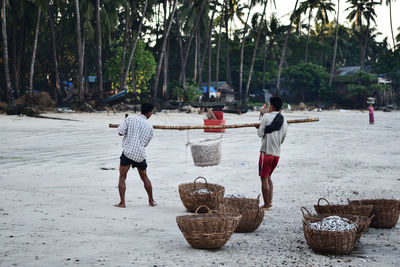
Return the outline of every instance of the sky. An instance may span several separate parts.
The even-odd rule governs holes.
[[[389,7],[385,5],[380,5],[375,8],[375,11],[377,15],[376,19],[377,29],[383,34],[378,38],[378,42],[382,40],[386,37],[388,37],[388,42],[392,47],[390,24]],[[270,4],[268,8],[268,18],[274,11],[282,23],[287,24],[289,23],[289,17],[294,7],[296,0],[276,0],[276,8]],[[396,0],[392,5],[392,17],[393,27],[395,38],[398,33],[397,27],[400,27],[400,0]],[[339,17],[340,23],[350,25],[350,24],[346,18],[349,12],[344,10],[349,6],[345,0],[340,0],[340,12]],[[255,12],[262,12],[262,7],[255,7]],[[330,20],[334,20],[336,15],[337,14],[331,13]],[[335,5],[338,3],[334,0]],[[299,3],[303,1],[300,0]]]

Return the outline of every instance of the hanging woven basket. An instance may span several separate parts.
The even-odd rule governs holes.
[[[194,164],[201,167],[218,165],[221,161],[222,149],[222,137],[219,138],[207,139],[190,143],[192,156]]]

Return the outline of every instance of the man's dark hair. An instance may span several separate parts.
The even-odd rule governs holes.
[[[283,104],[281,98],[279,97],[271,97],[270,100],[270,104],[274,107],[276,111],[280,111],[282,107]]]
[[[145,115],[146,114],[152,111],[153,111],[154,107],[154,105],[149,103],[143,103],[141,106],[141,114]]]

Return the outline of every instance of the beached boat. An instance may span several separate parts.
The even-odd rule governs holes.
[[[108,104],[109,105],[114,105],[120,103],[125,100],[127,94],[127,90],[124,90],[120,92],[105,99],[104,98],[104,103]]]

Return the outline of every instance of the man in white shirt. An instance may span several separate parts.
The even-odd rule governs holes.
[[[141,114],[134,117],[128,116],[118,128],[118,132],[120,136],[124,136],[122,143],[123,151],[120,159],[119,178],[119,182],[118,186],[120,198],[120,203],[115,205],[117,207],[126,208],[125,199],[126,184],[125,182],[130,166],[138,168],[138,172],[144,184],[145,189],[148,195],[149,206],[155,206],[156,204],[153,198],[152,191],[152,186],[151,182],[147,176],[146,168],[147,168],[145,148],[149,143],[153,136],[153,127],[147,120],[151,117],[154,107],[152,104],[147,103],[143,103],[141,107]]]
[[[258,128],[258,136],[262,138],[262,143],[260,151],[259,164],[259,175],[261,179],[261,186],[264,203],[263,208],[268,210],[272,207],[273,185],[271,178],[271,175],[279,162],[280,154],[280,147],[285,138],[287,130],[287,122],[281,114],[280,111],[282,107],[282,100],[278,97],[271,97],[269,106],[265,113],[261,119],[260,125]],[[266,110],[262,110],[262,115],[264,112]]]

